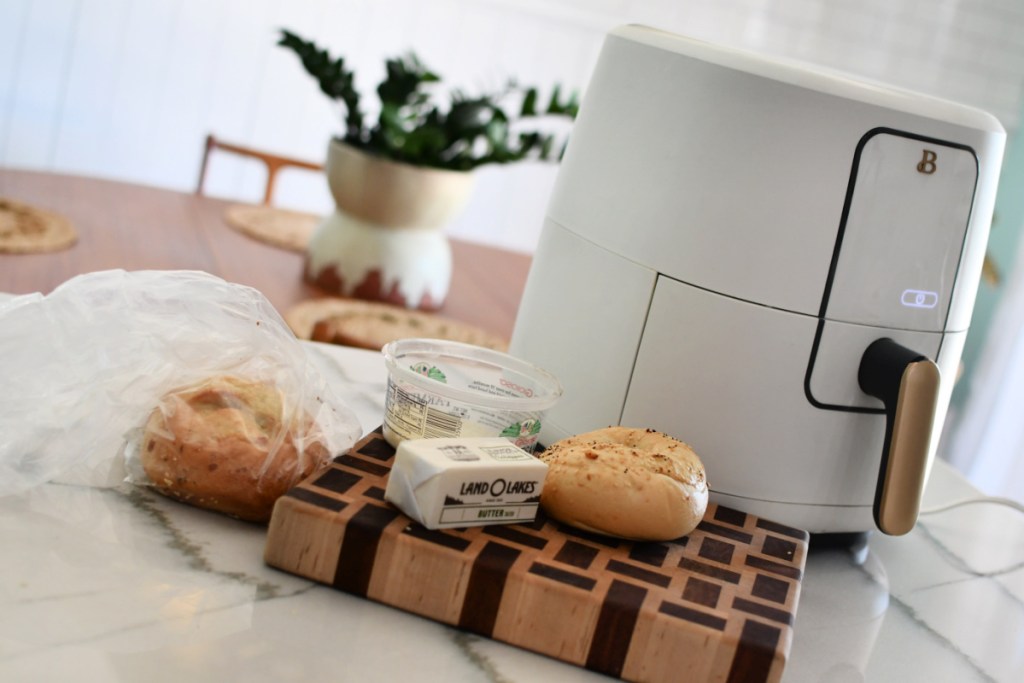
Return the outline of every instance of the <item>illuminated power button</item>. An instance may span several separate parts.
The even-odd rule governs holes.
[[[901,302],[904,306],[914,308],[932,309],[938,304],[938,295],[934,292],[923,290],[908,289],[903,291],[901,298]]]

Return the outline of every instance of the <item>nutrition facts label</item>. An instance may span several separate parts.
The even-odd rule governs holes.
[[[451,415],[431,405],[423,397],[405,390],[389,379],[388,392],[389,409],[385,415],[385,423],[390,430],[404,437],[423,435],[427,438],[457,437],[461,435],[463,422],[457,415]]]

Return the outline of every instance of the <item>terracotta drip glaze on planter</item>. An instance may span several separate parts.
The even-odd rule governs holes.
[[[424,294],[418,302],[409,302],[402,293],[399,282],[392,283],[391,288],[385,291],[380,271],[373,270],[368,272],[362,282],[351,288],[352,295],[356,298],[383,302],[406,308],[433,311],[439,309],[440,305],[432,301],[429,293]],[[341,292],[346,291],[343,279],[338,275],[336,267],[330,266],[324,267],[316,278],[310,277],[307,263],[306,280],[323,289],[334,292]]]
[[[338,209],[322,221],[307,247],[304,275],[306,280],[332,293],[343,296],[388,302],[409,308],[435,310],[442,305],[447,295],[451,274],[451,250],[442,229],[465,202],[472,185],[472,177],[469,173],[411,166],[372,156],[333,140],[328,149],[327,178]]]
[[[438,308],[446,298],[451,276],[451,248],[445,236],[439,229],[385,228],[363,222],[339,210],[324,219],[307,248],[305,274],[306,280],[340,296],[392,302],[410,308]]]

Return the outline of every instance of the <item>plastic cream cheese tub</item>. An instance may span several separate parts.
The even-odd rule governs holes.
[[[383,349],[388,375],[383,432],[387,442],[396,448],[404,439],[501,436],[507,438],[521,449],[532,452],[536,444],[544,412],[558,400],[562,392],[561,385],[553,375],[534,365],[501,352],[461,343],[429,339],[402,339],[387,344]]]

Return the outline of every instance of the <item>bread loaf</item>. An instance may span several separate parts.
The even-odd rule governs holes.
[[[305,414],[287,422],[284,415],[284,397],[273,384],[226,376],[213,378],[197,386],[169,394],[151,414],[146,424],[140,450],[142,466],[153,485],[162,493],[180,501],[247,520],[261,522],[269,520],[274,502],[290,488],[329,460],[327,449],[317,440],[306,442],[305,437],[313,423]]]
[[[676,539],[691,532],[702,519],[708,503],[708,489],[705,471],[700,459],[687,444],[653,430],[612,427],[574,436],[557,442],[539,455],[549,466],[540,503],[550,517],[581,529],[633,540],[660,541]]]

